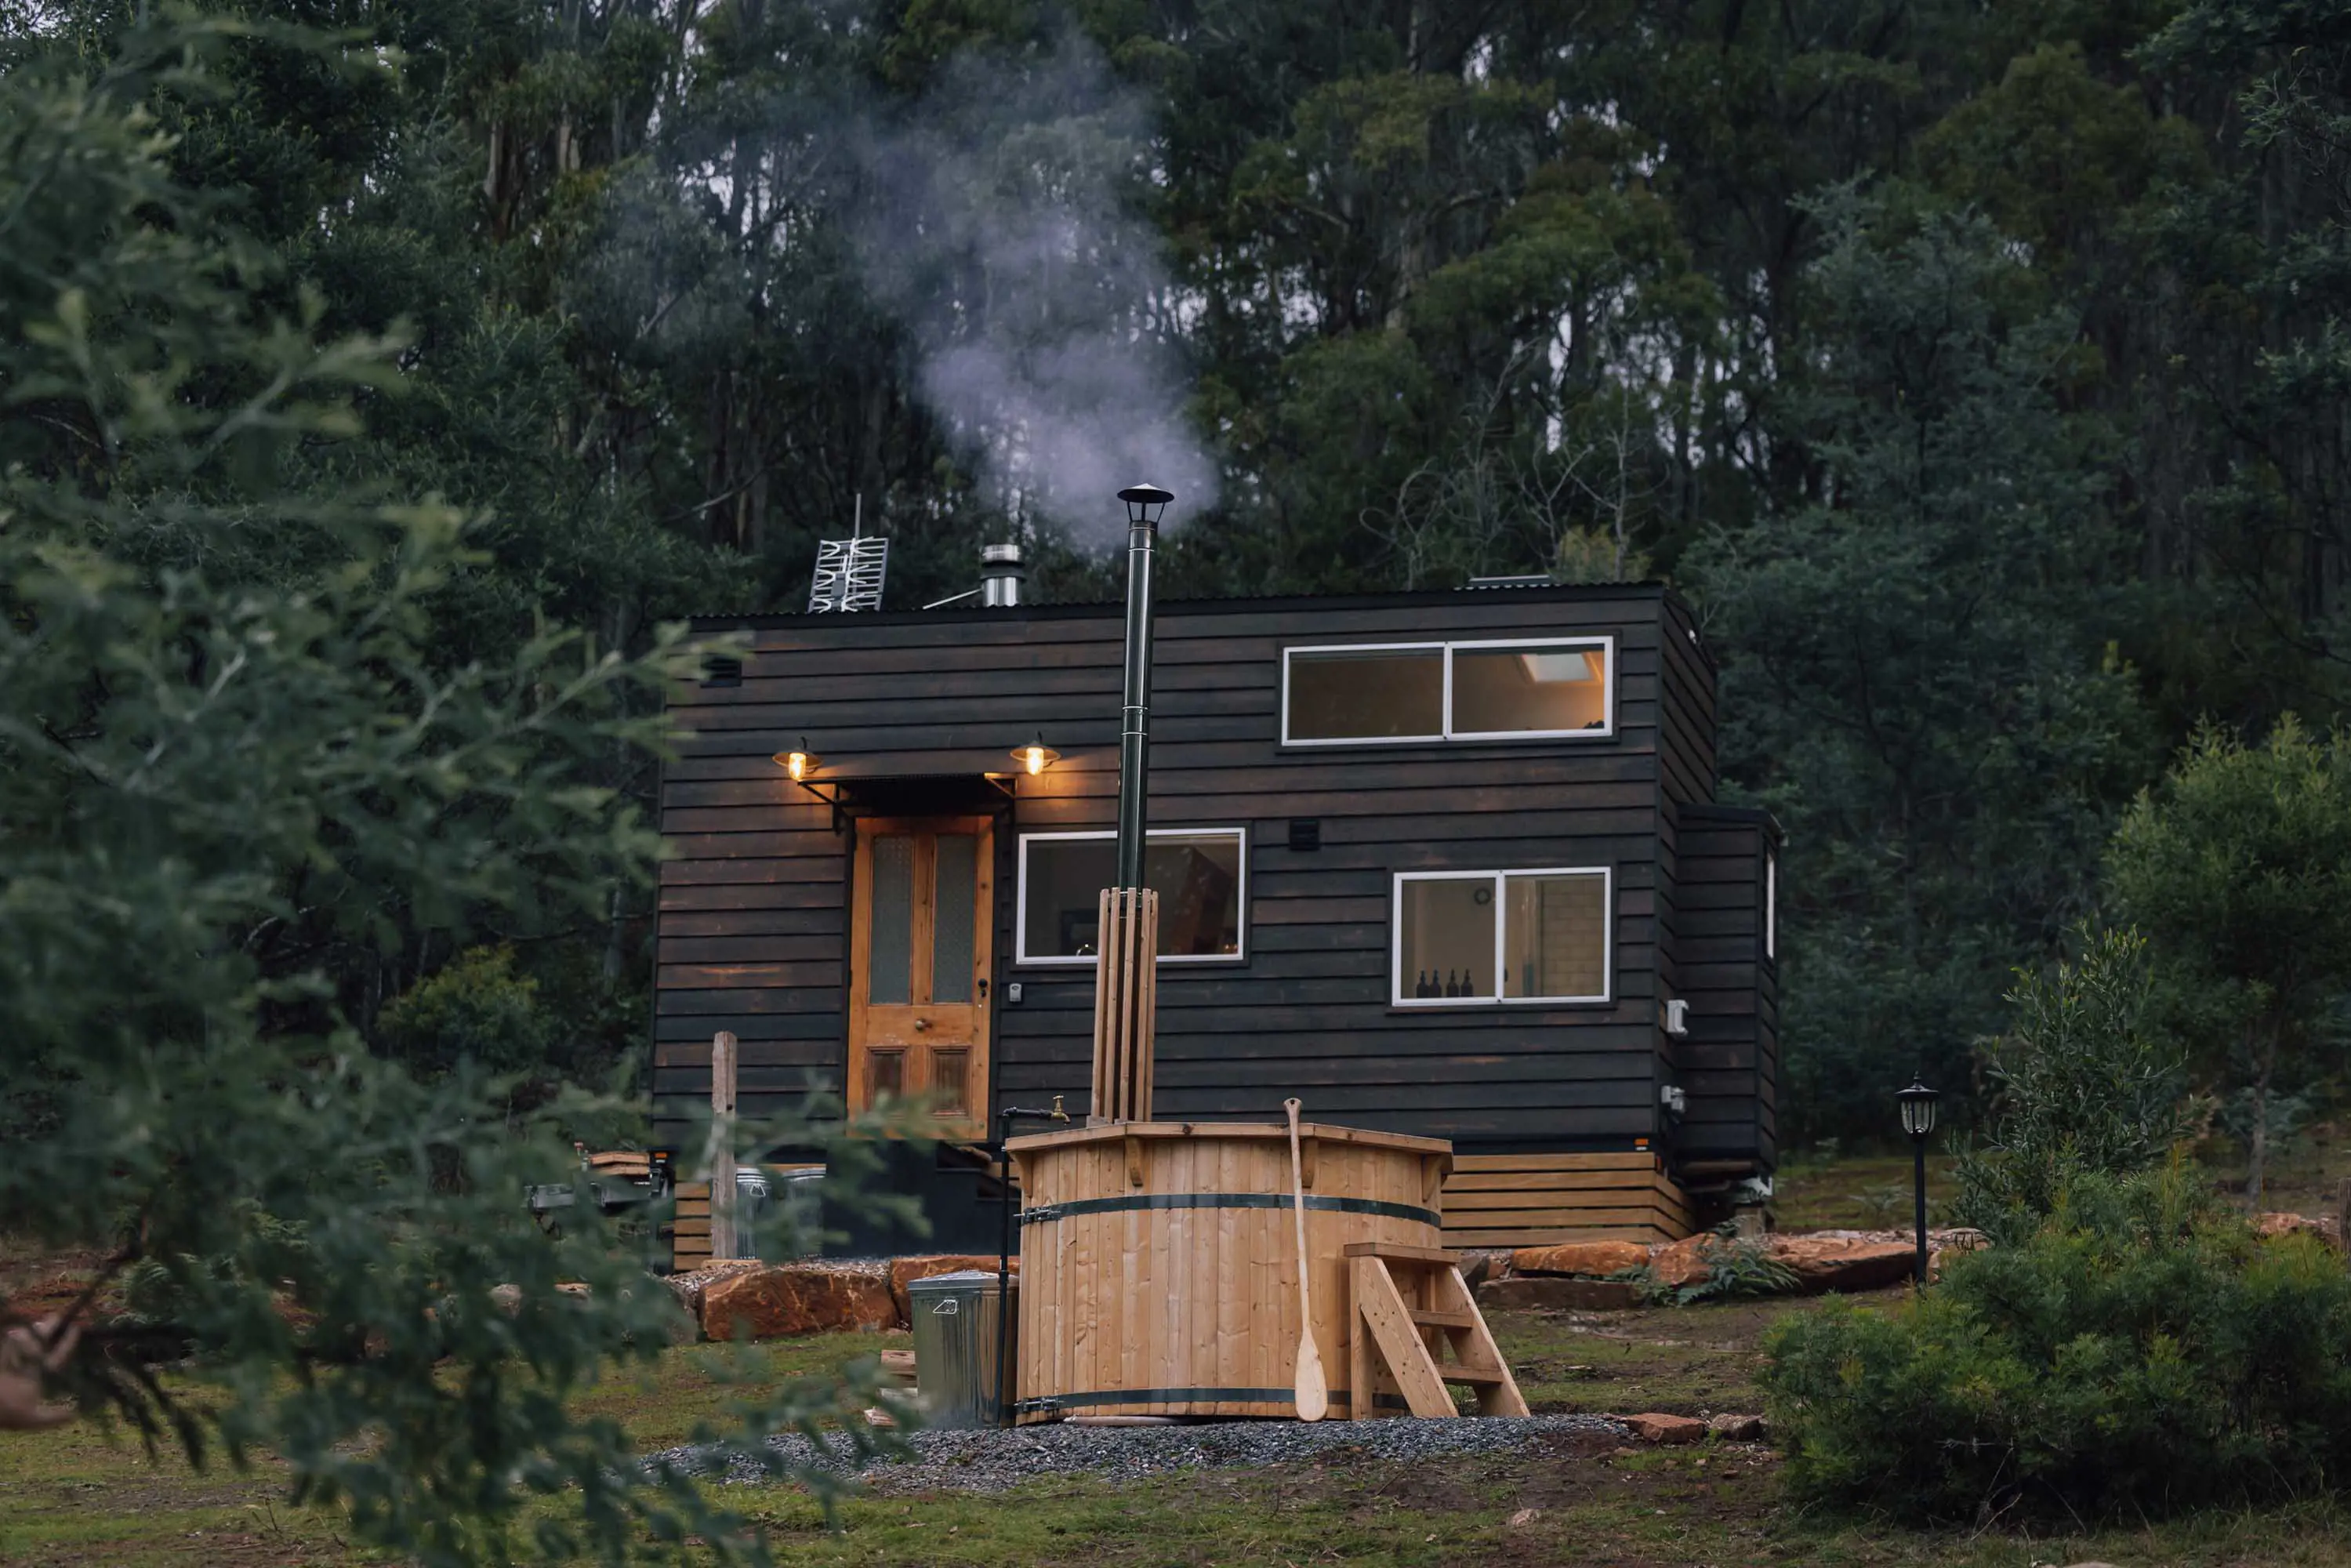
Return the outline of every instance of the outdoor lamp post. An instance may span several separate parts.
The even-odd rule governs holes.
[[[1936,1124],[1938,1092],[1924,1084],[1922,1079],[1915,1076],[1913,1083],[1896,1093],[1903,1129],[1913,1140],[1916,1232],[1916,1284],[1922,1289],[1928,1281],[1928,1216],[1926,1188],[1926,1147]]]

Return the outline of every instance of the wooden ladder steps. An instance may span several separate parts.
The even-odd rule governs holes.
[[[1471,1387],[1482,1415],[1524,1416],[1530,1413],[1459,1270],[1457,1254],[1444,1249],[1364,1241],[1344,1247],[1352,1297],[1348,1313],[1352,1417],[1369,1418],[1399,1401],[1416,1416],[1442,1417],[1458,1415],[1447,1384]]]

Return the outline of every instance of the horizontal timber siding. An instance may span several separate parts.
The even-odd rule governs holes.
[[[1155,1113],[1164,1118],[1272,1119],[1293,1094],[1314,1118],[1453,1138],[1467,1150],[1625,1150],[1656,1135],[1657,1015],[1672,893],[1660,862],[1666,801],[1711,786],[1711,675],[1660,590],[1639,586],[1315,601],[1167,602],[1159,611],[1153,695],[1151,825],[1242,827],[1249,842],[1244,962],[1162,967]],[[653,1075],[657,1118],[669,1142],[684,1137],[690,1103],[706,1095],[711,1034],[738,1036],[743,1116],[797,1110],[810,1088],[837,1088],[845,1066],[850,821],[785,778],[769,757],[807,738],[827,787],[858,792],[916,777],[964,790],[1013,768],[1008,750],[1040,731],[1064,758],[998,804],[993,1104],[1088,1101],[1092,970],[1013,962],[1019,835],[1114,825],[1122,622],[1114,605],[705,623],[747,636],[739,685],[674,686],[668,711],[683,734],[664,779]],[[1292,644],[1585,635],[1616,639],[1616,733],[1610,737],[1295,748],[1280,747],[1280,649]],[[1396,1009],[1388,1002],[1391,880],[1396,871],[1600,865],[1614,872],[1613,1000],[1591,1006]],[[1290,850],[1290,820],[1319,820],[1321,849]]]

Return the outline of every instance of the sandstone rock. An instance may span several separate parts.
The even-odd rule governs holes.
[[[1659,1413],[1645,1413],[1620,1417],[1637,1437],[1649,1443],[1670,1445],[1687,1445],[1702,1441],[1708,1434],[1708,1424],[1700,1419]]]
[[[880,1331],[894,1327],[898,1319],[886,1275],[879,1269],[808,1263],[757,1267],[711,1283],[701,1292],[699,1316],[705,1336],[716,1341],[743,1337],[764,1339],[844,1330]]]
[[[1516,1276],[1499,1280],[1489,1280],[1477,1288],[1476,1298],[1481,1308],[1489,1307],[1536,1310],[1620,1311],[1642,1305],[1641,1287],[1637,1282],[1547,1276]]]
[[[911,1325],[910,1300],[906,1287],[915,1281],[945,1273],[976,1270],[994,1275],[998,1260],[995,1255],[918,1255],[892,1259],[887,1265],[888,1286],[894,1303],[898,1326],[904,1327]],[[1011,1274],[1018,1277],[1020,1259],[1016,1255],[1009,1260]]]
[[[2292,1234],[2306,1234],[2315,1236],[2332,1245],[2341,1245],[2339,1221],[2331,1217],[2307,1217],[2296,1213],[2269,1212],[2257,1217],[2254,1223],[2257,1232],[2265,1239]]]
[[[1706,1254],[1719,1242],[1710,1233],[1702,1232],[1675,1242],[1656,1244],[1647,1249],[1648,1266],[1653,1279],[1661,1285],[1678,1288],[1703,1279],[1711,1267]]]
[[[1868,1291],[1903,1282],[1912,1277],[1916,1265],[1915,1243],[1816,1236],[1775,1234],[1769,1245],[1771,1256],[1796,1274],[1802,1293]]]
[[[1707,1428],[1715,1437],[1727,1441],[1759,1441],[1766,1436],[1766,1422],[1761,1416],[1730,1413],[1715,1414],[1707,1421]]]
[[[698,1320],[704,1294],[710,1286],[728,1278],[759,1270],[766,1265],[752,1260],[737,1260],[707,1264],[699,1269],[664,1276],[664,1283],[676,1298],[688,1315]]]
[[[1608,1276],[1647,1266],[1650,1249],[1639,1243],[1623,1240],[1598,1240],[1519,1249],[1511,1256],[1511,1270],[1522,1275]]]

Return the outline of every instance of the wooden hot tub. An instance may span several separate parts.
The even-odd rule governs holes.
[[[1021,1423],[1076,1416],[1293,1416],[1294,1362],[1301,1327],[1287,1124],[1135,1122],[1056,1132],[1010,1140],[1022,1186],[1017,1392]],[[1452,1165],[1450,1145],[1441,1140],[1311,1124],[1301,1128],[1315,1333],[1330,1386],[1332,1418],[1351,1416],[1344,1245],[1357,1241],[1440,1247],[1440,1191]]]

